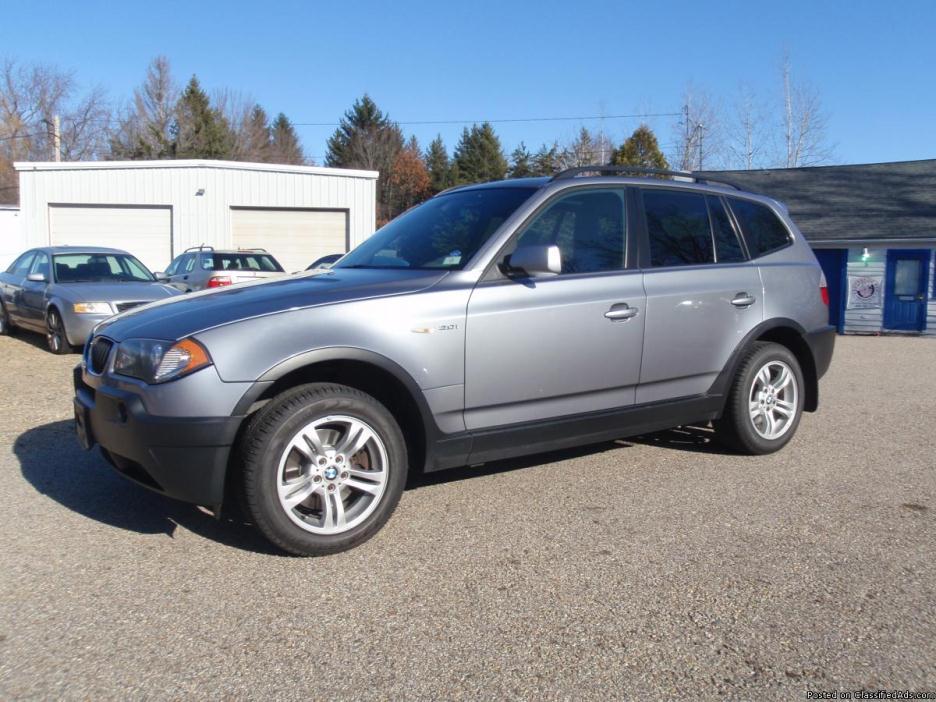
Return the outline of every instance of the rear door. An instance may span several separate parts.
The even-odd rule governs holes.
[[[184,292],[191,291],[193,281],[189,281],[196,263],[196,254],[192,253],[186,253],[176,258],[166,272],[168,280],[168,284]]]
[[[579,188],[559,194],[523,226],[508,251],[515,245],[558,245],[562,256],[562,272],[552,277],[484,280],[475,287],[468,304],[466,331],[465,420],[468,430],[542,420],[633,405],[639,375],[644,319],[644,293],[639,269],[627,266],[625,188]],[[630,307],[632,314],[620,313]]]
[[[638,404],[699,395],[707,392],[745,335],[763,320],[763,291],[757,267],[750,262],[721,197],[709,195],[699,191],[670,188],[642,188],[641,195],[644,235],[644,284],[647,294],[643,358],[636,398]]]
[[[929,250],[892,250],[888,250],[885,286],[884,328],[889,330],[910,331],[922,331],[925,325],[927,306],[926,296],[930,255]]]

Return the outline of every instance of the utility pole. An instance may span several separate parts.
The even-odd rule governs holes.
[[[702,170],[703,166],[703,126],[702,122],[697,124],[698,136],[698,150],[699,170]]]
[[[61,161],[61,143],[60,122],[60,118],[58,114],[55,114],[53,120],[53,137],[54,159],[57,163]]]

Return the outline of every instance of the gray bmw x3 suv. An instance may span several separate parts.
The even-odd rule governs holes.
[[[723,442],[746,454],[777,451],[793,437],[803,411],[817,410],[819,380],[830,364],[834,342],[823,275],[808,245],[780,203],[701,176],[655,172],[634,178],[635,170],[599,167],[567,171],[552,178],[521,179],[455,188],[442,193],[383,227],[330,270],[195,294],[120,315],[98,326],[74,375],[77,431],[86,448],[98,444],[117,471],[166,495],[219,510],[232,493],[240,493],[250,517],[270,540],[291,554],[320,555],[348,549],[370,537],[390,518],[410,471],[433,471],[627,436],[687,424],[712,422]]]

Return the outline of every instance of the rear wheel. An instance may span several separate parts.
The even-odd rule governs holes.
[[[804,402],[804,387],[803,376],[798,361],[791,351],[782,345],[766,342],[756,342],[741,364],[727,400],[724,416],[715,423],[716,433],[724,442],[743,453],[754,454],[766,454],[779,450],[792,438],[799,424]]]
[[[266,405],[251,423],[243,440],[243,488],[247,511],[267,538],[286,551],[298,555],[323,555],[348,550],[373,536],[389,518],[402,494],[407,472],[407,452],[399,426],[386,408],[367,394],[346,386],[330,384],[309,384],[287,391]]]
[[[71,352],[71,348],[68,342],[61,316],[57,309],[53,307],[49,311],[47,315],[47,333],[46,335],[48,348],[54,354],[67,354]]]

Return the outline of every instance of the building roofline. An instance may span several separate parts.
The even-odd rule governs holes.
[[[858,248],[872,246],[883,246],[889,248],[906,248],[913,245],[936,246],[936,237],[890,238],[846,239],[810,239],[806,237],[807,242],[812,246],[817,246],[823,248]]]
[[[723,169],[715,170],[707,169],[698,173],[721,173],[744,174],[753,174],[792,171],[817,170],[852,168],[858,168],[872,166],[893,166],[926,163],[936,164],[936,158],[930,158],[928,159],[916,159],[900,161],[894,161],[863,163],[833,164],[792,167],[757,168],[751,169]]]
[[[20,172],[37,171],[110,170],[158,168],[211,168],[215,169],[289,173],[372,179],[377,179],[379,175],[377,171],[308,166],[215,160],[193,159],[170,160],[107,161],[43,162],[22,161],[14,162],[15,169]]]

